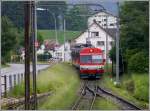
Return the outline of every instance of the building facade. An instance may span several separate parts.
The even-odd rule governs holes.
[[[105,60],[106,58],[106,44],[108,47],[108,54],[114,44],[114,42],[116,35],[116,30],[117,26],[116,25],[117,17],[113,16],[113,15],[106,12],[100,12],[88,18],[88,23],[87,21],[88,29],[81,33],[76,39],[72,40],[73,45],[74,44],[77,43],[81,43],[85,44],[85,43],[89,42],[95,47],[102,49],[102,50],[104,54]],[[68,42],[66,42],[64,47],[64,44],[59,47],[55,50],[54,57],[61,59],[63,61],[69,61],[71,60],[71,56],[70,43]],[[110,59],[107,61],[111,62]]]
[[[101,27],[106,28],[117,28],[116,24],[117,20],[117,17],[107,12],[99,12],[94,15],[88,18],[88,21],[87,25],[89,26],[94,22],[92,21],[96,21]]]
[[[104,54],[105,60],[106,58],[106,44],[108,47],[108,52],[110,51],[112,47],[114,42],[115,30],[112,31],[112,29],[107,30],[100,26],[97,22],[93,22],[89,27],[87,30],[82,33],[81,34],[80,36],[76,38],[74,42],[77,43],[84,43],[84,44],[88,42],[89,42],[95,47],[102,49],[102,50]]]
[[[54,53],[54,57],[56,57],[56,58],[61,60],[64,61],[71,61],[71,56],[70,43],[68,42],[66,42],[65,45],[63,44],[59,47],[56,48]]]

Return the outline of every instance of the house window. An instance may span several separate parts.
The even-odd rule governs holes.
[[[101,21],[98,22],[101,23]]]
[[[106,26],[106,24],[103,25]]]
[[[114,26],[113,22],[112,24],[111,22],[110,26]]]
[[[63,54],[58,52],[57,55],[59,57],[63,56],[61,55]]]
[[[99,36],[99,32],[92,32],[92,37],[96,37]]]
[[[97,46],[104,46],[104,41],[97,41]]]
[[[105,21],[106,21],[106,19],[102,19]]]

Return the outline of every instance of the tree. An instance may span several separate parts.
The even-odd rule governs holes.
[[[51,14],[54,14],[56,18],[57,24],[56,22],[57,28],[58,30],[61,24],[62,26],[63,24],[63,20],[62,22],[63,17],[65,14],[67,8],[66,3],[65,1],[40,1],[39,3],[38,1],[38,6],[42,7],[40,8],[48,9],[48,11],[44,10],[46,11],[37,11],[37,18],[38,24],[37,24],[39,29],[55,29],[55,27],[54,16]],[[62,19],[58,18],[61,16]]]
[[[2,1],[2,6],[1,4],[2,8],[1,6],[2,12],[2,16],[6,16],[13,22],[14,26],[19,27],[17,28],[25,26],[24,25],[24,2],[20,1]]]
[[[120,34],[120,40],[122,51],[124,63],[126,67],[124,67],[124,68],[127,72],[129,68],[130,70],[130,66],[132,67],[131,62],[129,61],[133,60],[132,62],[135,60],[139,61],[133,57],[136,54],[140,51],[142,53],[148,57],[149,39],[149,29],[148,22],[149,24],[148,15],[149,15],[148,12],[149,8],[147,7],[149,6],[148,2],[144,1],[140,1],[140,2],[135,1],[131,2],[132,1],[127,1],[119,8],[121,8],[120,15],[120,21],[121,25]],[[111,58],[113,54],[116,54],[111,52],[111,56],[110,56]],[[140,65],[141,68],[142,66],[142,64],[138,64]],[[142,63],[144,63],[143,61]]]
[[[20,1],[2,1],[2,16],[8,16],[9,18],[17,28],[23,28],[24,26],[24,3],[26,2]],[[56,15],[57,23],[57,27],[59,27],[59,21],[60,21],[58,17],[60,15],[63,13],[65,13],[66,7],[66,2],[64,1],[39,1],[37,5],[39,7],[47,9],[52,13],[55,13]],[[37,25],[38,29],[54,29],[55,27],[53,16],[47,11],[46,10],[44,11],[37,11],[37,19],[38,23]]]
[[[133,72],[143,73],[144,72],[148,72],[148,56],[143,52],[139,52],[137,53],[133,55],[132,54],[132,58],[131,56],[129,60],[129,65],[128,66],[129,68],[128,69]]]
[[[17,32],[17,30],[12,23],[8,17],[4,16],[2,18],[2,35],[1,33],[2,41],[1,39],[2,43],[1,41],[2,48],[2,52],[1,50],[2,54],[2,63],[6,63],[5,62],[10,60],[10,52],[15,49],[17,42],[17,38],[19,35]]]
[[[83,15],[87,15],[88,13],[88,8],[81,6],[74,6],[73,8],[69,9],[69,10],[66,15],[66,28],[69,30],[73,30],[78,31],[85,30],[87,27],[87,17],[85,16],[81,16]]]
[[[148,2],[139,2],[136,1],[132,2],[125,2],[123,6],[121,8],[121,13],[120,11],[121,17],[121,44],[124,51],[123,51],[125,54],[126,50],[127,49],[132,49],[145,50],[143,51],[148,52],[148,28],[149,30],[148,22],[149,24],[148,15],[149,15],[148,12]]]
[[[37,33],[37,40],[41,45],[43,43],[44,39],[42,35],[38,32]]]

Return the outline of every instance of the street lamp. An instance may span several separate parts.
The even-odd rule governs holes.
[[[42,8],[38,8],[35,10],[42,11],[48,11],[52,16],[54,20],[55,26],[55,34],[56,44],[58,44],[58,42],[57,29],[56,18],[55,13],[50,12],[48,9]]]

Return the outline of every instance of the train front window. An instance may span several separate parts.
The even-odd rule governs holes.
[[[84,55],[80,56],[80,62],[83,63],[91,63],[92,59],[92,56],[90,55]]]
[[[92,55],[92,63],[102,63],[103,62],[102,55]]]

